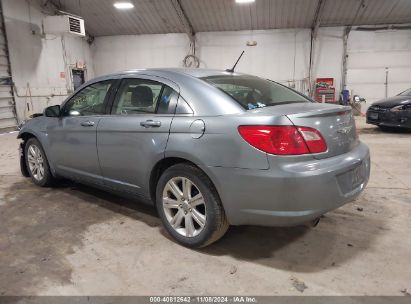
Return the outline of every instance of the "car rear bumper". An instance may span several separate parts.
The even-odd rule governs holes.
[[[356,198],[362,191],[368,182],[370,171],[370,159],[368,146],[361,143],[349,152],[338,156],[319,160],[314,159],[302,162],[279,163],[275,160],[276,156],[269,156],[270,170],[256,170],[233,168],[211,167],[207,168],[218,190],[230,224],[237,225],[286,226],[298,225],[312,220],[331,210],[335,209]],[[354,180],[355,185],[351,186]]]

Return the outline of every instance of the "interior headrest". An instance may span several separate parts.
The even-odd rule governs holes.
[[[131,99],[131,103],[133,106],[140,107],[149,107],[153,105],[153,93],[150,87],[146,86],[136,86],[132,91]]]

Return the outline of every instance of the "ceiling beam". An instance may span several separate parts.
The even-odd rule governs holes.
[[[318,30],[320,26],[326,1],[327,0],[319,0],[316,9],[313,21],[311,25],[311,31],[310,48],[309,65],[308,70],[309,94],[312,98],[314,91],[314,87],[313,74],[314,58],[315,44],[318,31]]]
[[[190,40],[190,42],[194,42],[195,38],[195,32],[191,23],[182,7],[180,0],[170,0],[177,14],[180,21],[183,26],[184,30],[188,36]]]
[[[315,15],[311,26],[312,34],[312,38],[315,39],[317,35],[321,22],[325,5],[326,1],[327,0],[319,0],[317,5]]]
[[[363,0],[359,0],[359,5],[356,11],[356,13],[355,13],[350,25],[349,26],[349,30],[351,30],[351,27],[354,25],[358,18],[361,11],[361,10],[366,9],[365,1]]]

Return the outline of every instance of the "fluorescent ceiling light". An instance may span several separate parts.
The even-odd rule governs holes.
[[[130,9],[134,8],[134,5],[130,2],[116,2],[112,5],[116,8],[119,9]]]
[[[236,3],[241,4],[248,3],[252,3],[256,1],[254,0],[235,0]]]

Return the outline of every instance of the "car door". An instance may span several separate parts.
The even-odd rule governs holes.
[[[178,87],[173,83],[160,78],[139,76],[139,78],[129,78],[123,79],[116,94],[110,115],[101,119],[97,131],[97,139],[98,153],[102,172],[106,186],[122,191],[126,191],[148,196],[148,188],[151,170],[158,161],[163,158],[178,97]]]
[[[106,80],[90,84],[82,89],[67,101],[62,107],[60,116],[54,125],[49,127],[48,132],[51,153],[57,174],[80,181],[96,184],[103,184],[97,153],[96,140],[96,130],[101,118],[107,113],[107,108],[110,90],[113,86],[114,80]]]

